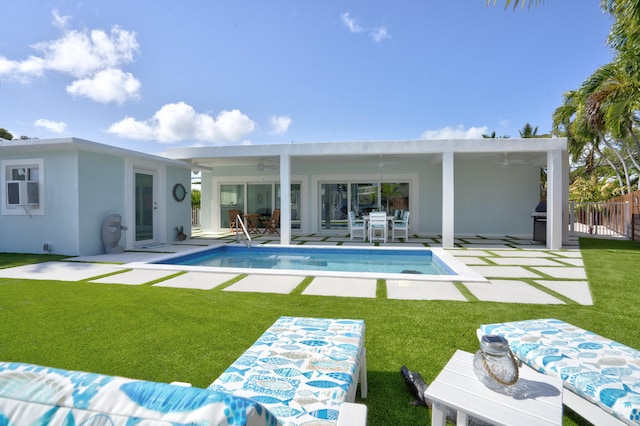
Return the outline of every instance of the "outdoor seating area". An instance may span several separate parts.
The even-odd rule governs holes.
[[[390,215],[383,211],[381,212],[373,211],[359,218],[357,218],[354,212],[350,211],[348,217],[348,223],[350,240],[357,238],[373,243],[378,242],[385,243],[402,238],[406,242],[409,238],[409,220],[410,212],[407,210],[396,210],[394,214]]]

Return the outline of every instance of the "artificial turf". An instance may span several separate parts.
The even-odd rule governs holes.
[[[368,407],[368,425],[430,424],[430,411],[410,404],[412,397],[398,372],[403,364],[420,373],[428,383],[432,381],[457,349],[474,352],[479,348],[475,332],[479,324],[535,318],[557,318],[640,349],[640,316],[637,311],[640,304],[640,243],[582,238],[580,245],[594,301],[594,306],[514,304],[485,302],[425,301],[308,296],[295,292],[288,295],[226,292],[219,288],[207,291],[145,286],[108,285],[82,282],[0,279],[0,360],[25,362],[165,382],[178,381],[191,382],[194,386],[207,387],[281,315],[365,319],[369,396],[363,401]],[[55,259],[49,256],[0,254],[0,268]],[[566,411],[564,424],[585,424],[578,416]]]

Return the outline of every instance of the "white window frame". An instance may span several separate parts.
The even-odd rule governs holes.
[[[32,158],[30,159],[13,159],[0,161],[0,203],[2,215],[26,216],[41,215],[45,215],[45,179],[44,158]],[[38,195],[39,201],[37,205],[20,205],[14,206],[8,204],[8,182],[12,181],[11,170],[18,168],[38,169]]]

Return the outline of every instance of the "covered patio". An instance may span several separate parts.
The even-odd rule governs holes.
[[[294,235],[314,233],[325,235],[343,234],[347,228],[347,215],[352,210],[359,216],[375,209],[392,214],[398,210],[411,210],[410,234],[428,234],[441,235],[443,248],[453,247],[455,238],[472,235],[511,235],[524,238],[533,238],[533,224],[531,213],[541,199],[547,200],[546,235],[546,248],[559,249],[567,239],[568,191],[567,139],[547,139],[419,140],[311,143],[184,148],[169,149],[167,153],[169,157],[190,162],[195,172],[200,172],[202,193],[201,220],[202,229],[211,232],[223,232],[229,229],[227,210],[232,209],[268,217],[276,208],[281,210],[279,239],[281,244],[290,244]],[[289,187],[291,191],[280,191],[281,187]]]

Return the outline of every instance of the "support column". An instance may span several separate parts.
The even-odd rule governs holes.
[[[563,221],[563,174],[562,151],[557,150],[547,152],[547,231],[547,248],[557,250],[562,248],[563,230],[565,224]]]
[[[454,248],[454,156],[453,152],[444,152],[442,156],[442,182],[443,186],[442,201],[442,246],[445,248]]]
[[[289,154],[285,153],[280,155],[280,204],[281,208],[280,229],[280,241],[281,245],[289,245],[291,240],[291,181],[290,158]]]

